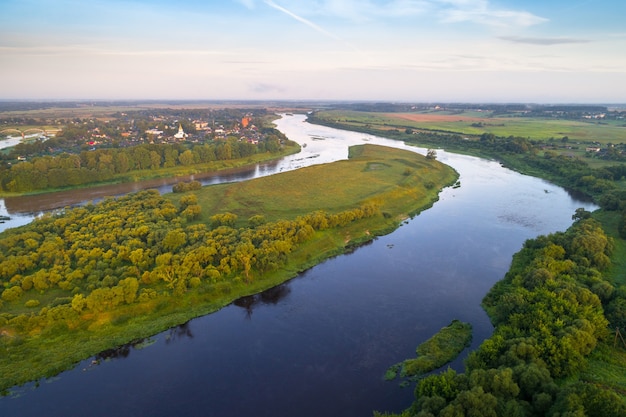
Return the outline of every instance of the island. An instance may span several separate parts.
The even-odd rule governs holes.
[[[27,226],[8,230],[0,237],[0,279],[3,285],[0,309],[0,389],[54,375],[99,352],[149,336],[198,316],[215,311],[244,295],[254,294],[282,283],[309,267],[396,229],[406,219],[431,206],[442,188],[455,183],[459,175],[432,155],[426,157],[412,152],[367,144],[351,147],[348,160],[310,167],[244,182],[203,187],[182,186],[178,192],[165,195],[149,190],[43,216]]]

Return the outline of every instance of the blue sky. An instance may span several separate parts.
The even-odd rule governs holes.
[[[274,99],[508,102],[562,102],[625,103],[626,97],[626,3],[622,0],[599,1],[443,0],[203,0],[0,0],[0,99]]]

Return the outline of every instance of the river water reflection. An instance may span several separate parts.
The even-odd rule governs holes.
[[[399,411],[411,403],[412,388],[400,388],[397,381],[383,382],[386,367],[414,355],[416,346],[454,319],[471,322],[474,327],[473,349],[493,330],[479,303],[488,289],[507,272],[512,256],[528,238],[566,229],[576,208],[595,209],[592,204],[577,200],[560,187],[504,169],[495,162],[438,151],[438,159],[454,167],[460,174],[461,188],[446,188],[433,208],[406,222],[398,230],[348,254],[324,262],[285,284],[258,296],[243,298],[216,313],[190,321],[183,326],[155,336],[149,341],[107,356],[85,360],[74,369],[35,389],[32,384],[17,390],[14,397],[0,399],[1,416],[129,416],[133,415],[150,416],[370,416],[373,410]],[[274,164],[273,171],[293,169],[312,161],[319,163],[347,157],[347,146],[358,143],[402,144],[359,134],[304,123],[304,116],[286,116],[276,124],[290,138],[306,146],[302,153]],[[461,370],[461,358],[452,365]]]

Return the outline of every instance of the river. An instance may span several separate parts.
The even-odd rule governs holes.
[[[456,318],[474,325],[473,349],[492,332],[492,326],[479,304],[486,293],[508,270],[512,256],[528,238],[566,229],[576,208],[596,209],[593,204],[578,200],[556,185],[505,169],[496,162],[438,151],[438,159],[454,167],[460,174],[461,187],[444,189],[434,207],[405,222],[398,230],[350,253],[328,260],[284,284],[261,295],[247,297],[211,315],[198,318],[154,337],[140,346],[123,348],[84,362],[37,387],[32,383],[14,390],[12,396],[0,399],[0,416],[246,416],[371,416],[373,410],[397,412],[411,404],[413,388],[399,388],[398,381],[386,382],[382,378],[388,366],[415,355],[415,347]],[[347,146],[358,143],[374,143],[407,148],[399,142],[308,124],[300,114],[277,120],[278,129],[303,146],[303,152],[266,167],[256,168],[246,175],[254,176],[347,157]],[[460,371],[465,353],[451,365]],[[409,148],[424,153],[424,149]]]

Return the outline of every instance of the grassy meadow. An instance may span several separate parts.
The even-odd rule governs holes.
[[[419,155],[396,149],[370,145],[351,148],[350,159],[323,165],[316,165],[293,171],[243,182],[205,187],[195,193],[204,213],[232,212],[238,216],[240,225],[245,225],[249,217],[260,214],[268,221],[291,219],[318,210],[324,210],[332,214],[372,202],[378,205],[396,221],[436,198],[441,185],[453,182],[456,174],[448,167]],[[181,194],[167,194],[176,204]]]
[[[626,121],[580,121],[560,119],[525,117],[510,115],[494,115],[490,112],[426,112],[404,113],[379,113],[336,110],[338,111],[323,111],[316,113],[318,117],[354,126],[367,126],[383,130],[388,130],[397,128],[455,133],[471,136],[479,136],[485,133],[492,133],[497,136],[517,136],[537,140],[561,139],[566,136],[572,141],[589,142],[598,142],[602,144],[626,142]]]

